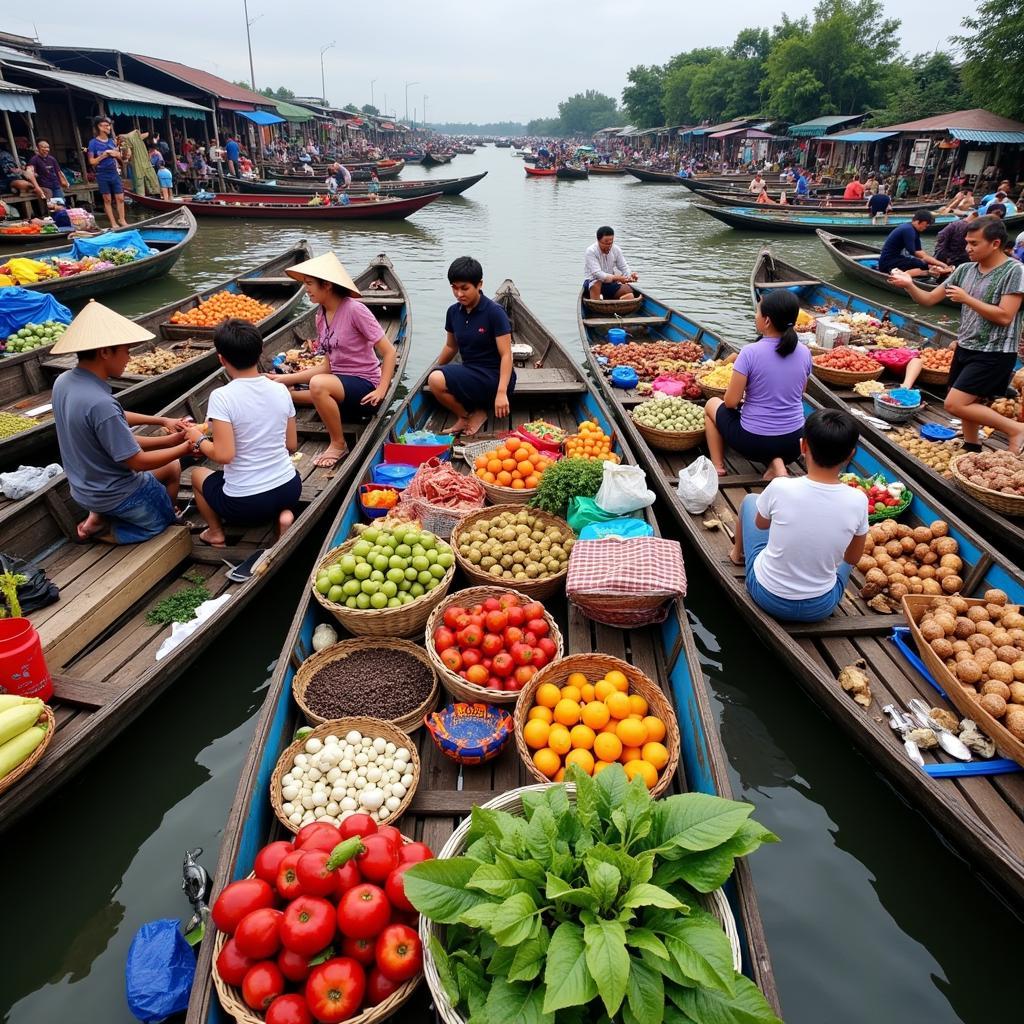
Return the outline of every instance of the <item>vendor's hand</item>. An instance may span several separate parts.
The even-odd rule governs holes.
[[[507,392],[503,391],[499,391],[496,396],[494,408],[496,418],[503,418],[509,415],[510,405]]]
[[[261,375],[270,380],[287,385],[290,384],[290,374],[281,374],[269,371],[264,373]]]
[[[374,407],[378,406],[386,395],[386,388],[381,385],[374,389],[363,397],[360,402],[361,405],[369,405]]]
[[[161,424],[168,433],[182,432],[186,431],[189,427],[194,426],[194,420],[189,416],[177,418],[171,417],[161,417]]]
[[[959,286],[945,285],[945,297],[955,303],[963,303],[969,297],[969,293]]]
[[[194,445],[205,439],[206,435],[204,431],[200,429],[197,425],[191,423],[183,432],[183,438],[187,440]]]
[[[637,272],[633,272],[629,275],[628,282],[635,282],[639,280],[639,276]]]
[[[890,273],[888,279],[889,283],[899,287],[906,288],[914,283],[913,278],[906,272],[895,267]]]

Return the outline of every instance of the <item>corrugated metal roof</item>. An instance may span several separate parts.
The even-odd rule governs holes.
[[[1024,124],[996,114],[983,108],[972,109],[943,114],[932,117],[894,125],[884,126],[883,130],[899,132],[925,132],[950,131],[955,128],[985,131],[1024,131]]]
[[[1024,144],[1024,131],[998,131],[955,128],[949,128],[949,134],[962,141],[967,141],[998,144]]]
[[[30,95],[38,93],[38,90],[10,82],[0,79],[0,92],[11,93],[21,93]]]
[[[314,119],[318,116],[315,112],[305,107],[280,100],[274,99],[273,102],[276,107],[279,114],[288,121],[294,123],[304,123]]]
[[[5,46],[0,46],[0,60],[10,61],[13,64],[29,66],[49,67],[53,66],[46,61],[35,56],[13,48]]]
[[[204,92],[221,99],[259,106],[275,106],[274,101],[262,95],[230,82],[210,73],[177,62],[132,53],[130,56],[154,68],[189,84]]]
[[[815,136],[815,141],[830,141],[846,143],[872,143],[899,134],[892,131],[850,131],[828,135]]]
[[[21,67],[17,69],[25,74],[36,76],[81,90],[108,100],[162,107],[175,107],[205,112],[210,109],[186,100],[112,77],[90,75],[54,68]],[[0,61],[5,65],[10,66],[7,61]]]
[[[804,137],[812,137],[828,133],[828,129],[850,122],[863,119],[867,115],[861,114],[855,115],[836,115],[820,116],[812,120],[792,126],[787,130],[791,136]]]

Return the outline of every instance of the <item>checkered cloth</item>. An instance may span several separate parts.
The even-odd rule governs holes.
[[[646,625],[665,621],[673,601],[686,595],[687,583],[682,551],[679,543],[654,537],[636,538],[609,538],[597,540],[578,541],[571,551],[566,584],[567,595],[588,617],[602,623],[622,628]]]

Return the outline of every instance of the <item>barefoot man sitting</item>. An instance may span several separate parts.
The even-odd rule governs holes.
[[[634,298],[634,293],[629,284],[638,281],[638,275],[630,269],[621,250],[614,242],[614,230],[609,226],[602,226],[597,229],[597,241],[586,249],[585,258],[585,273],[584,290],[591,299],[600,299],[609,300]]]

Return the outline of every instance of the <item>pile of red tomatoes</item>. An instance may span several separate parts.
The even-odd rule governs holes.
[[[303,828],[292,841],[271,842],[256,854],[254,876],[231,883],[218,896],[211,910],[215,926],[228,937],[215,960],[215,971],[226,984],[240,988],[244,1003],[264,1016],[267,1024],[335,1024],[383,1001],[422,970],[422,947],[416,928],[418,916],[405,896],[403,874],[413,864],[434,856],[425,843],[405,843],[395,827],[379,827],[368,814],[351,814],[339,827],[318,821]]]
[[[846,346],[841,346],[814,357],[812,363],[823,368],[840,370],[861,373],[869,373],[878,371],[879,362],[865,354]]]

